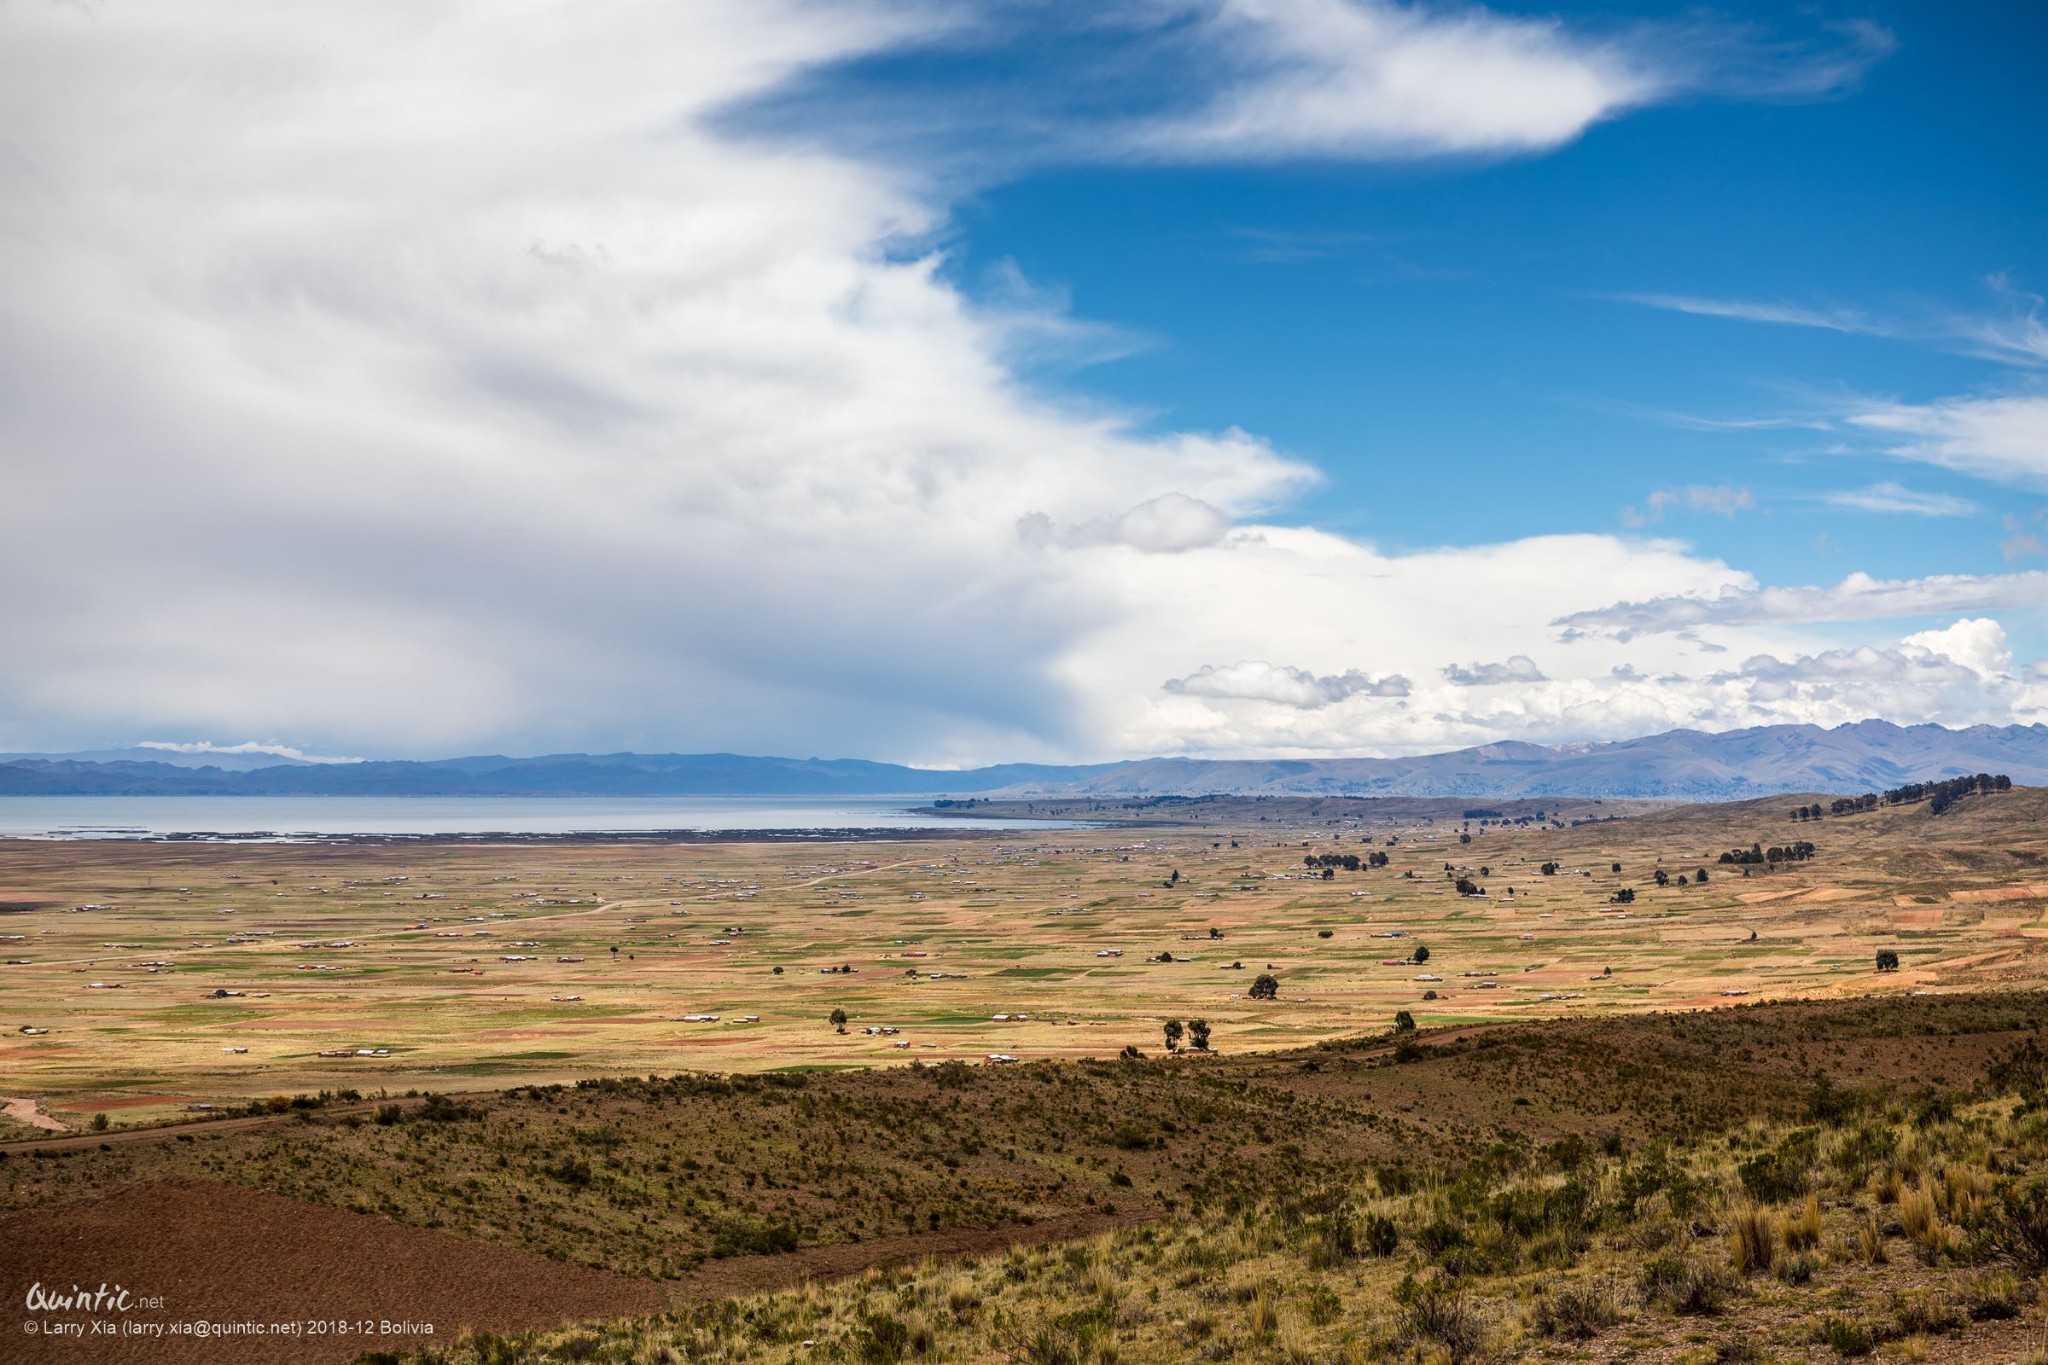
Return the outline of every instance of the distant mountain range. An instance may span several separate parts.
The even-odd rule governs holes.
[[[1164,758],[1075,766],[1017,764],[944,772],[862,760],[795,759],[718,754],[678,755],[590,754],[317,764],[233,756],[232,767],[196,755],[144,749],[69,755],[0,755],[0,795],[408,796],[1141,796],[1205,794],[1411,796],[1632,796],[1731,799],[1791,791],[1860,792],[1982,771],[2003,774],[2024,785],[2048,785],[2048,725],[1955,728],[1868,721],[1828,729],[1794,724],[1715,733],[1685,730],[1611,743],[1547,746],[1511,741],[1435,755],[1393,759],[1219,760]]]

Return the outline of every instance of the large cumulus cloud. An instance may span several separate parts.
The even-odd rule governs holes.
[[[950,283],[940,242],[947,205],[911,167],[738,136],[717,115],[810,69],[924,37],[933,15],[912,5],[729,5],[8,7],[0,129],[10,174],[0,205],[0,564],[9,666],[0,672],[0,748],[269,737],[315,753],[713,747],[951,760],[1156,751],[1382,750],[1529,732],[1623,733],[1699,717],[1709,649],[1791,658],[1825,644],[1709,610],[1715,638],[1555,638],[1550,621],[1613,608],[1615,583],[1641,601],[1712,601],[1757,590],[1747,574],[1672,542],[1576,535],[1398,555],[1271,518],[1315,472],[1244,431],[1162,433],[1034,391],[1013,368],[1019,340],[1060,331],[1040,302],[975,307]],[[1524,136],[1503,108],[1410,101],[1402,151],[1540,149],[1645,97],[1642,75],[1546,26],[1424,18],[1366,6],[1376,25],[1332,79],[1408,91],[1412,56],[1446,53],[1462,33],[1554,93]],[[1192,157],[1248,148],[1265,88],[1213,92],[1214,119],[1161,137]],[[1524,657],[1542,669],[1508,687],[1436,682],[1461,661]],[[1283,22],[1268,7],[1232,6],[1227,25]],[[1335,129],[1332,146],[1371,150],[1381,132]],[[2039,705],[2010,688],[1982,705]]]

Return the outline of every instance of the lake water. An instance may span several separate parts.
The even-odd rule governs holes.
[[[543,797],[0,797],[0,837],[90,839],[206,834],[221,837],[284,839],[360,835],[442,835],[471,834],[550,835],[673,831],[846,830],[924,830],[954,828],[1065,829],[1086,827],[1083,822],[1015,819],[966,819],[915,813],[919,798]]]

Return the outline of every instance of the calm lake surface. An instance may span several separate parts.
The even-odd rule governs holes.
[[[1084,822],[954,818],[914,813],[920,798],[538,797],[77,797],[0,797],[0,837],[92,839],[204,834],[227,837],[284,839],[360,835],[440,835],[473,834],[554,835],[607,832],[993,828],[1052,830],[1084,827]]]

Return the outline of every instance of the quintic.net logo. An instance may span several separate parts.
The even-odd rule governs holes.
[[[83,1289],[74,1284],[68,1291],[47,1291],[38,1281],[27,1291],[25,1306],[29,1311],[48,1312],[82,1311],[87,1312],[125,1311],[132,1306],[141,1306],[125,1287],[117,1284],[110,1287],[103,1282],[97,1289]]]

